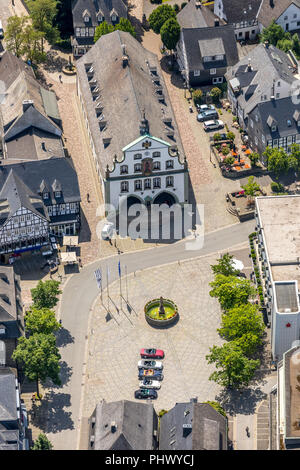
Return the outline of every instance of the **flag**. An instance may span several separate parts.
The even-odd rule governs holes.
[[[121,269],[120,260],[118,263],[118,267],[119,277],[121,277]]]
[[[99,290],[101,287],[102,279],[102,275],[100,267],[99,269],[94,270],[94,273]]]

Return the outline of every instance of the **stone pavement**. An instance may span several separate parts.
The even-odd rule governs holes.
[[[164,369],[164,377],[161,388],[158,392],[158,399],[153,401],[156,410],[169,409],[178,401],[187,401],[194,396],[198,396],[199,401],[213,400],[221,388],[213,382],[208,380],[209,376],[214,370],[214,366],[208,365],[205,358],[210,346],[223,344],[217,332],[221,314],[218,302],[210,296],[208,283],[213,279],[210,266],[219,257],[218,253],[212,255],[135,272],[122,279],[121,289],[122,293],[122,302],[120,296],[120,285],[118,280],[109,286],[109,298],[106,289],[103,293],[103,304],[98,296],[89,324],[89,336],[86,359],[85,387],[82,393],[82,417],[88,417],[101,399],[108,401],[125,399],[134,400],[134,391],[138,389],[137,363],[140,358],[139,350],[144,347],[155,347],[165,350]],[[153,329],[145,320],[143,311],[146,301],[162,296],[174,300],[178,307],[180,316],[178,323],[167,329]],[[231,252],[246,263],[246,249]]]

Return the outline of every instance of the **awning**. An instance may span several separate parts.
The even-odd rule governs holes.
[[[61,253],[60,254],[61,258],[61,262],[64,263],[76,263],[77,261],[76,253],[74,252],[63,252]]]
[[[66,246],[77,246],[78,244],[78,236],[64,236],[63,239],[63,245]]]

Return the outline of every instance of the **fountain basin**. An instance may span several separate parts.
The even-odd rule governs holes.
[[[174,302],[169,299],[163,299],[163,304],[165,312],[163,316],[159,314],[160,303],[160,299],[153,299],[146,304],[144,308],[145,318],[149,325],[156,327],[165,327],[175,323],[178,321],[179,315],[177,306]]]

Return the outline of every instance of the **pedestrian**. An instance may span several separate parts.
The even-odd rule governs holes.
[[[87,194],[87,201],[89,204],[90,200],[90,196],[88,192]]]
[[[62,75],[60,73],[59,78],[61,84],[62,82]]]
[[[15,6],[14,0],[12,0],[12,6]]]
[[[110,237],[108,240],[111,246],[112,246],[112,242]]]

